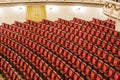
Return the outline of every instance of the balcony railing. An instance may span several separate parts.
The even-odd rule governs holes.
[[[120,3],[112,1],[106,1],[103,8],[103,12],[107,15],[115,18],[120,19]]]
[[[25,3],[29,2],[27,3],[32,2],[61,2],[68,3],[72,2],[73,4],[73,2],[84,3],[93,3],[102,4],[106,1],[104,0],[0,0],[0,3],[14,3],[25,2]]]

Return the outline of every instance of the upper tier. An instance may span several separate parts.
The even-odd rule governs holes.
[[[111,16],[115,18],[120,19],[120,3],[114,1],[106,0],[105,3],[104,7],[103,10],[104,8],[104,13],[108,15],[109,16]]]

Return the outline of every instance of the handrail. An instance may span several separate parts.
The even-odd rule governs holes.
[[[80,3],[78,2],[85,3],[94,3],[103,4],[104,2],[104,0],[98,0],[94,1],[90,0],[78,0],[80,1],[76,0],[39,0],[41,1],[37,0],[17,0],[19,1],[15,0],[11,0],[7,1],[8,0],[2,0],[1,2],[0,0],[0,4],[4,4],[2,3],[6,4],[7,2],[7,4],[12,3],[22,3],[20,2],[24,3],[37,2],[61,2],[68,3],[73,2],[71,3],[76,2],[77,2]]]
[[[112,4],[114,4],[120,6],[120,3],[118,2],[117,2],[110,0],[108,0],[104,1]]]

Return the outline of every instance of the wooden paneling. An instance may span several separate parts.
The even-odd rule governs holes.
[[[26,9],[26,19],[28,19],[33,20],[38,22],[41,21],[41,20],[46,18],[46,11],[45,6],[27,6]]]

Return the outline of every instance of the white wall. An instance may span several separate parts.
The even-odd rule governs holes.
[[[57,20],[58,17],[65,19],[68,19],[69,20],[73,18],[74,17],[82,18],[83,19],[90,20],[94,17],[101,19],[105,19],[108,17],[104,15],[102,9],[103,8],[90,7],[80,6],[74,5],[76,6],[58,6],[52,5],[48,5],[46,6],[47,14],[47,19],[52,20]],[[14,6],[10,7],[0,7],[0,25],[2,22],[11,23],[12,23],[17,20],[17,21],[21,21],[21,22],[25,21],[25,11],[26,7],[24,6]]]
[[[23,6],[13,6],[11,7],[0,7],[0,25],[2,22],[11,23],[12,23],[17,20],[18,21],[22,21],[20,22],[25,21],[25,17],[26,19],[25,14],[25,8],[27,7]]]
[[[107,16],[103,14],[103,10],[101,6],[101,8],[92,7],[78,6],[60,6],[48,5],[46,6],[47,12],[47,19],[51,20],[55,20],[59,17],[65,19],[72,19],[73,17],[77,17],[88,20],[91,20],[93,17],[101,19],[106,19],[107,17]]]

